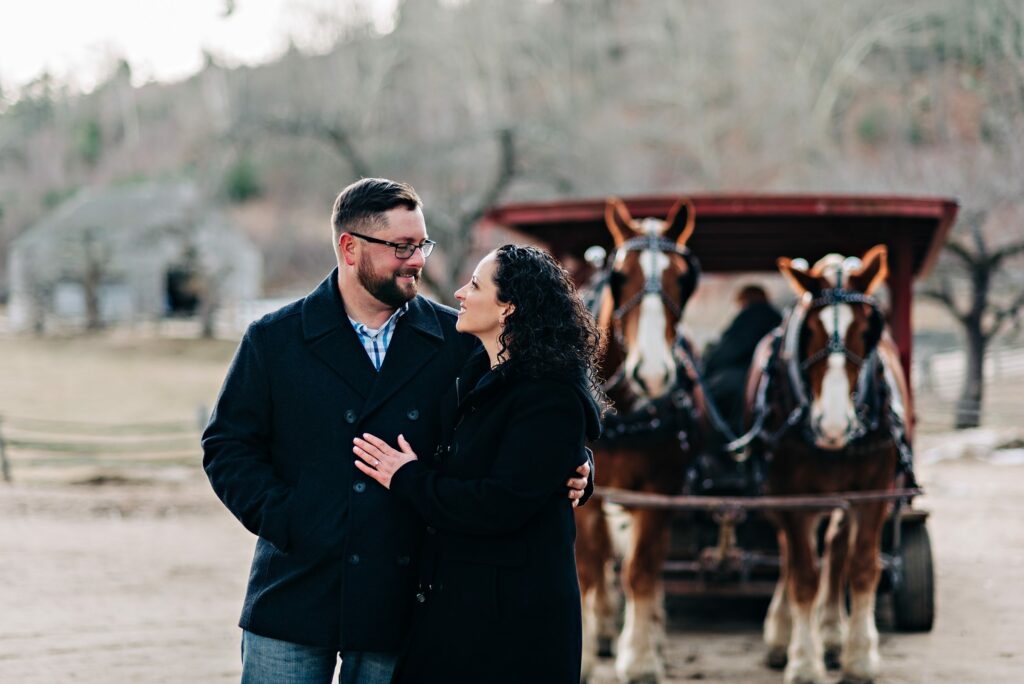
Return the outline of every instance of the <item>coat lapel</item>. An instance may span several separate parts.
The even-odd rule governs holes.
[[[368,416],[417,375],[420,371],[436,354],[444,341],[444,336],[436,314],[431,306],[422,297],[418,296],[409,303],[409,309],[398,321],[377,380],[370,392],[362,412],[364,418]],[[446,388],[437,388],[439,397]]]
[[[377,373],[346,316],[343,303],[337,287],[337,268],[303,301],[302,310],[303,334],[310,351],[328,366],[360,396],[365,399],[370,393],[377,379]]]

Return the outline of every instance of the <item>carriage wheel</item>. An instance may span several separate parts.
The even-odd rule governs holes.
[[[893,616],[896,627],[902,631],[914,632],[931,631],[934,619],[934,582],[932,554],[929,535],[926,527],[923,523],[919,524],[904,525],[902,531],[901,547],[898,552],[902,562],[902,579],[893,593]]]

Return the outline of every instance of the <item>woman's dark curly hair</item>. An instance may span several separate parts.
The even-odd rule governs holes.
[[[602,337],[593,317],[582,302],[568,273],[550,254],[538,248],[508,244],[495,250],[496,266],[493,279],[497,287],[497,297],[500,302],[513,304],[515,309],[505,318],[503,329],[499,336],[499,359],[508,363],[508,370],[534,378],[557,377],[573,380],[584,378],[602,411],[608,406],[596,371],[599,354],[602,350]]]

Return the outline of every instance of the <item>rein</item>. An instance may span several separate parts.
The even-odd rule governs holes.
[[[674,431],[683,450],[689,447],[688,434],[696,420],[696,408],[692,399],[693,376],[679,370],[669,393],[643,404],[625,415],[610,413],[605,417],[605,430],[600,440],[613,441],[621,438],[652,437],[663,432]],[[679,255],[685,260],[695,280],[700,276],[699,264],[689,249],[657,235],[643,235],[627,239],[609,255],[606,266],[593,279],[584,300],[593,318],[600,321],[604,297],[616,274],[615,263],[620,254],[648,250]],[[684,292],[678,305],[669,298],[656,274],[645,278],[644,287],[626,301],[614,308],[607,323],[619,347],[624,350],[628,348],[622,329],[621,322],[625,315],[638,306],[647,294],[657,294],[665,306],[677,319],[681,319],[684,308],[695,286]],[[626,371],[624,362],[603,384],[602,388],[606,393],[621,385],[625,379]]]
[[[608,269],[609,279],[614,271],[614,263],[620,253],[626,253],[634,251],[657,251],[663,253],[674,253],[684,258],[690,268],[694,269],[694,259],[689,249],[685,247],[680,248],[676,243],[656,235],[647,235],[632,238],[626,241],[615,250],[611,256],[611,265]],[[682,311],[686,303],[685,299],[678,306],[668,297],[661,285],[658,276],[652,274],[646,278],[644,288],[636,293],[628,300],[613,311],[613,317],[618,321],[627,313],[638,305],[647,294],[657,294],[661,299],[663,303],[673,314],[677,318],[682,318]]]
[[[727,447],[744,441],[744,447],[755,440],[770,448],[774,448],[789,431],[801,428],[803,441],[814,445],[816,427],[809,422],[810,404],[804,381],[806,370],[834,353],[840,353],[860,368],[854,398],[858,424],[848,437],[847,445],[839,452],[846,457],[870,453],[885,445],[895,444],[899,452],[897,471],[906,474],[911,485],[915,486],[912,466],[913,458],[903,419],[893,408],[892,393],[893,389],[885,378],[886,370],[875,345],[863,359],[847,348],[834,331],[827,347],[804,360],[799,360],[799,337],[808,313],[816,309],[850,303],[867,304],[878,318],[877,325],[881,325],[881,315],[876,300],[871,296],[838,288],[822,291],[818,297],[796,304],[787,314],[786,322],[775,334],[770,352],[763,363],[753,412],[754,423],[750,431]],[[791,395],[793,407],[780,427],[770,431],[765,428],[766,418],[772,411],[768,403],[768,392],[778,363],[784,364],[779,380],[789,380],[783,386]],[[888,429],[876,439],[866,441],[867,436],[877,434],[883,422],[882,406]],[[833,456],[834,452],[818,449],[823,455]]]
[[[699,262],[688,248],[679,246],[674,242],[656,235],[647,235],[632,238],[619,245],[607,258],[608,265],[592,279],[592,284],[584,300],[593,318],[600,321],[601,308],[604,296],[616,274],[621,273],[615,270],[615,262],[622,253],[651,250],[679,255],[685,260],[695,281],[699,279],[700,269]],[[646,277],[643,289],[612,310],[611,315],[610,327],[616,340],[623,349],[627,348],[621,327],[622,318],[641,303],[644,297],[649,294],[657,294],[669,311],[678,319],[682,319],[682,314],[689,297],[695,289],[695,284],[681,297],[681,301],[678,305],[669,298],[656,275]]]

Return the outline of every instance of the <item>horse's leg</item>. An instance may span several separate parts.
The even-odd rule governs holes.
[[[611,556],[611,548],[606,521],[599,501],[594,501],[589,505],[576,510],[577,533],[576,546],[576,557],[582,604],[583,630],[583,643],[581,669],[581,682],[589,677],[602,650],[601,641],[609,626],[614,630],[614,617],[609,599],[606,572]]]
[[[663,677],[663,663],[656,647],[664,627],[658,623],[664,616],[663,608],[656,603],[662,598],[661,575],[669,544],[669,513],[665,511],[640,509],[633,512],[634,533],[632,547],[624,563],[622,572],[626,601],[624,626],[618,642],[618,654],[615,667],[618,678],[624,682],[659,682]]]
[[[778,534],[778,540],[780,563],[780,575],[764,622],[763,637],[768,650],[766,661],[769,667],[776,669],[781,669],[785,667],[787,658],[787,649],[790,642],[792,626],[788,597],[787,585],[788,577],[786,544],[786,535],[780,530]]]
[[[842,669],[844,682],[871,682],[877,676],[880,666],[880,657],[878,651],[878,634],[875,622],[875,601],[877,585],[880,577],[880,561],[879,557],[882,531],[886,518],[887,504],[883,502],[856,506],[856,518],[855,533],[849,567],[851,602],[850,628],[842,653]]]
[[[821,642],[814,616],[814,603],[818,585],[818,569],[817,546],[814,533],[819,515],[800,512],[781,512],[779,516],[782,528],[786,536],[788,588],[792,629],[784,678],[785,684],[821,684],[826,679]]]
[[[846,570],[851,538],[849,516],[839,509],[832,513],[825,539],[825,550],[818,594],[817,614],[819,629],[823,644],[826,669],[837,669],[840,665],[840,656],[847,632],[847,618],[845,597],[846,579]]]

